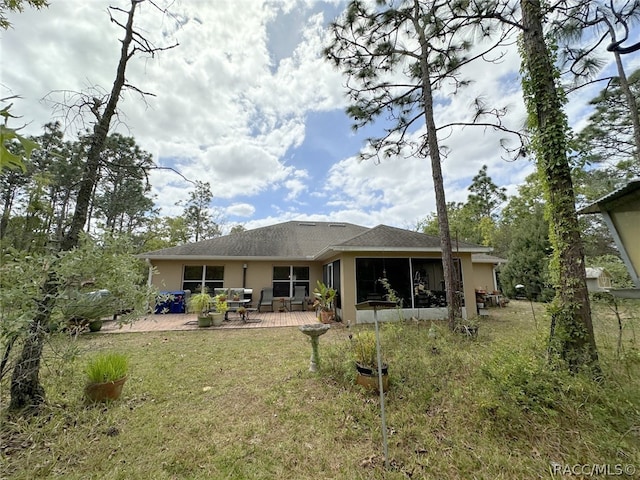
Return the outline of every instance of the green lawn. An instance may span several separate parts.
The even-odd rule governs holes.
[[[390,366],[391,387],[386,397],[390,468],[384,468],[378,397],[353,385],[354,372],[347,357],[350,329],[335,327],[320,339],[321,373],[308,373],[310,344],[297,328],[192,331],[139,334],[86,334],[74,341],[58,338],[49,343],[41,376],[48,394],[48,403],[35,417],[25,418],[3,412],[0,433],[0,478],[131,479],[280,479],[357,478],[510,479],[552,478],[553,464],[635,465],[640,473],[640,351],[635,340],[640,326],[637,307],[632,317],[625,312],[622,351],[617,354],[617,319],[603,309],[593,313],[604,378],[598,381],[547,368],[544,345],[549,323],[542,306],[536,306],[535,322],[529,302],[511,302],[506,309],[492,309],[490,317],[482,320],[478,341],[449,334],[442,325],[436,325],[437,338],[428,335],[432,322],[408,322],[383,327],[382,346]],[[130,357],[131,370],[121,400],[108,405],[90,406],[82,401],[83,369],[92,354],[108,350],[126,353]],[[0,393],[3,407],[8,403],[8,383],[4,382]]]

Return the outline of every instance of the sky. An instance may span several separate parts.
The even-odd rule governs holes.
[[[436,209],[429,159],[400,156],[379,161],[359,161],[358,154],[367,147],[366,137],[381,132],[379,124],[355,132],[344,110],[348,104],[344,76],[321,56],[329,39],[327,25],[341,13],[346,3],[342,0],[173,0],[170,6],[171,15],[162,15],[148,2],[142,3],[136,15],[138,29],[157,47],[179,44],[152,57],[132,58],[127,71],[127,82],[152,95],[145,99],[131,89],[121,97],[119,122],[111,130],[134,137],[140,147],[151,154],[159,167],[150,174],[153,195],[162,215],[177,216],[183,209],[175,203],[186,200],[194,185],[185,180],[209,182],[214,196],[213,203],[226,230],[238,224],[250,229],[291,220],[346,222],[372,227],[379,224],[410,228]],[[9,126],[25,125],[22,134],[41,135],[44,123],[61,119],[70,139],[80,124],[71,122],[52,102],[64,100],[66,92],[111,88],[118,59],[122,31],[109,20],[108,5],[129,8],[125,0],[51,0],[49,8],[8,15],[13,28],[0,33],[0,98],[18,94],[11,111],[22,118]],[[446,132],[439,139],[448,152],[442,163],[447,201],[466,202],[473,176],[486,164],[492,180],[512,195],[534,167],[530,159],[507,160],[499,142],[504,136],[476,126]],[[508,108],[507,125],[520,129],[526,118],[520,88],[518,54],[512,45],[498,63],[478,63],[462,72],[472,85],[455,95],[446,90],[439,93],[434,111],[439,125],[470,117],[473,99],[479,95],[491,106]],[[589,113],[587,102],[597,94],[601,84],[570,95],[567,111],[572,127],[581,129]],[[625,57],[628,69],[640,67],[638,54]],[[613,69],[613,55],[603,55],[608,71]]]

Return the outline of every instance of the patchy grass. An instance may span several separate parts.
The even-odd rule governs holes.
[[[406,478],[461,479],[551,478],[552,464],[632,464],[640,471],[640,356],[634,336],[638,323],[637,310],[624,316],[623,349],[617,354],[617,319],[609,311],[597,309],[594,314],[604,378],[598,382],[549,368],[545,356],[545,337],[549,323],[541,306],[535,305],[535,322],[528,302],[512,302],[507,309],[492,309],[490,318],[482,319],[478,341],[451,334],[441,325],[436,325],[437,338],[428,335],[432,322],[384,325],[381,342],[390,366],[391,388],[386,397],[390,468],[384,470],[378,397],[353,385],[354,374],[349,357],[349,328],[334,328],[320,338],[321,373],[308,373],[310,344],[296,328],[81,335],[69,350],[68,339],[57,338],[48,346],[42,379],[48,394],[48,403],[36,417],[25,418],[3,412],[0,434],[0,478],[131,479],[292,478],[397,479]],[[131,370],[121,400],[107,405],[87,405],[82,398],[85,364],[98,350],[127,353]],[[8,384],[1,384],[0,399],[7,405]]]

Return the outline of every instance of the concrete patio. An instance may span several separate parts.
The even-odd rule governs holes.
[[[101,332],[112,333],[147,332],[153,331],[206,330],[236,329],[285,327],[293,327],[318,322],[314,311],[295,311],[291,312],[252,312],[247,322],[243,322],[237,313],[229,313],[229,320],[224,321],[220,327],[198,327],[196,314],[151,314],[137,320],[131,324],[120,325],[118,321],[108,320],[104,321]]]

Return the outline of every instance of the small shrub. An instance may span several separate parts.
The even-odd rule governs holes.
[[[89,362],[85,370],[89,383],[98,383],[114,381],[119,379],[125,376],[128,370],[128,359],[124,354],[116,353],[104,353],[96,356]]]

